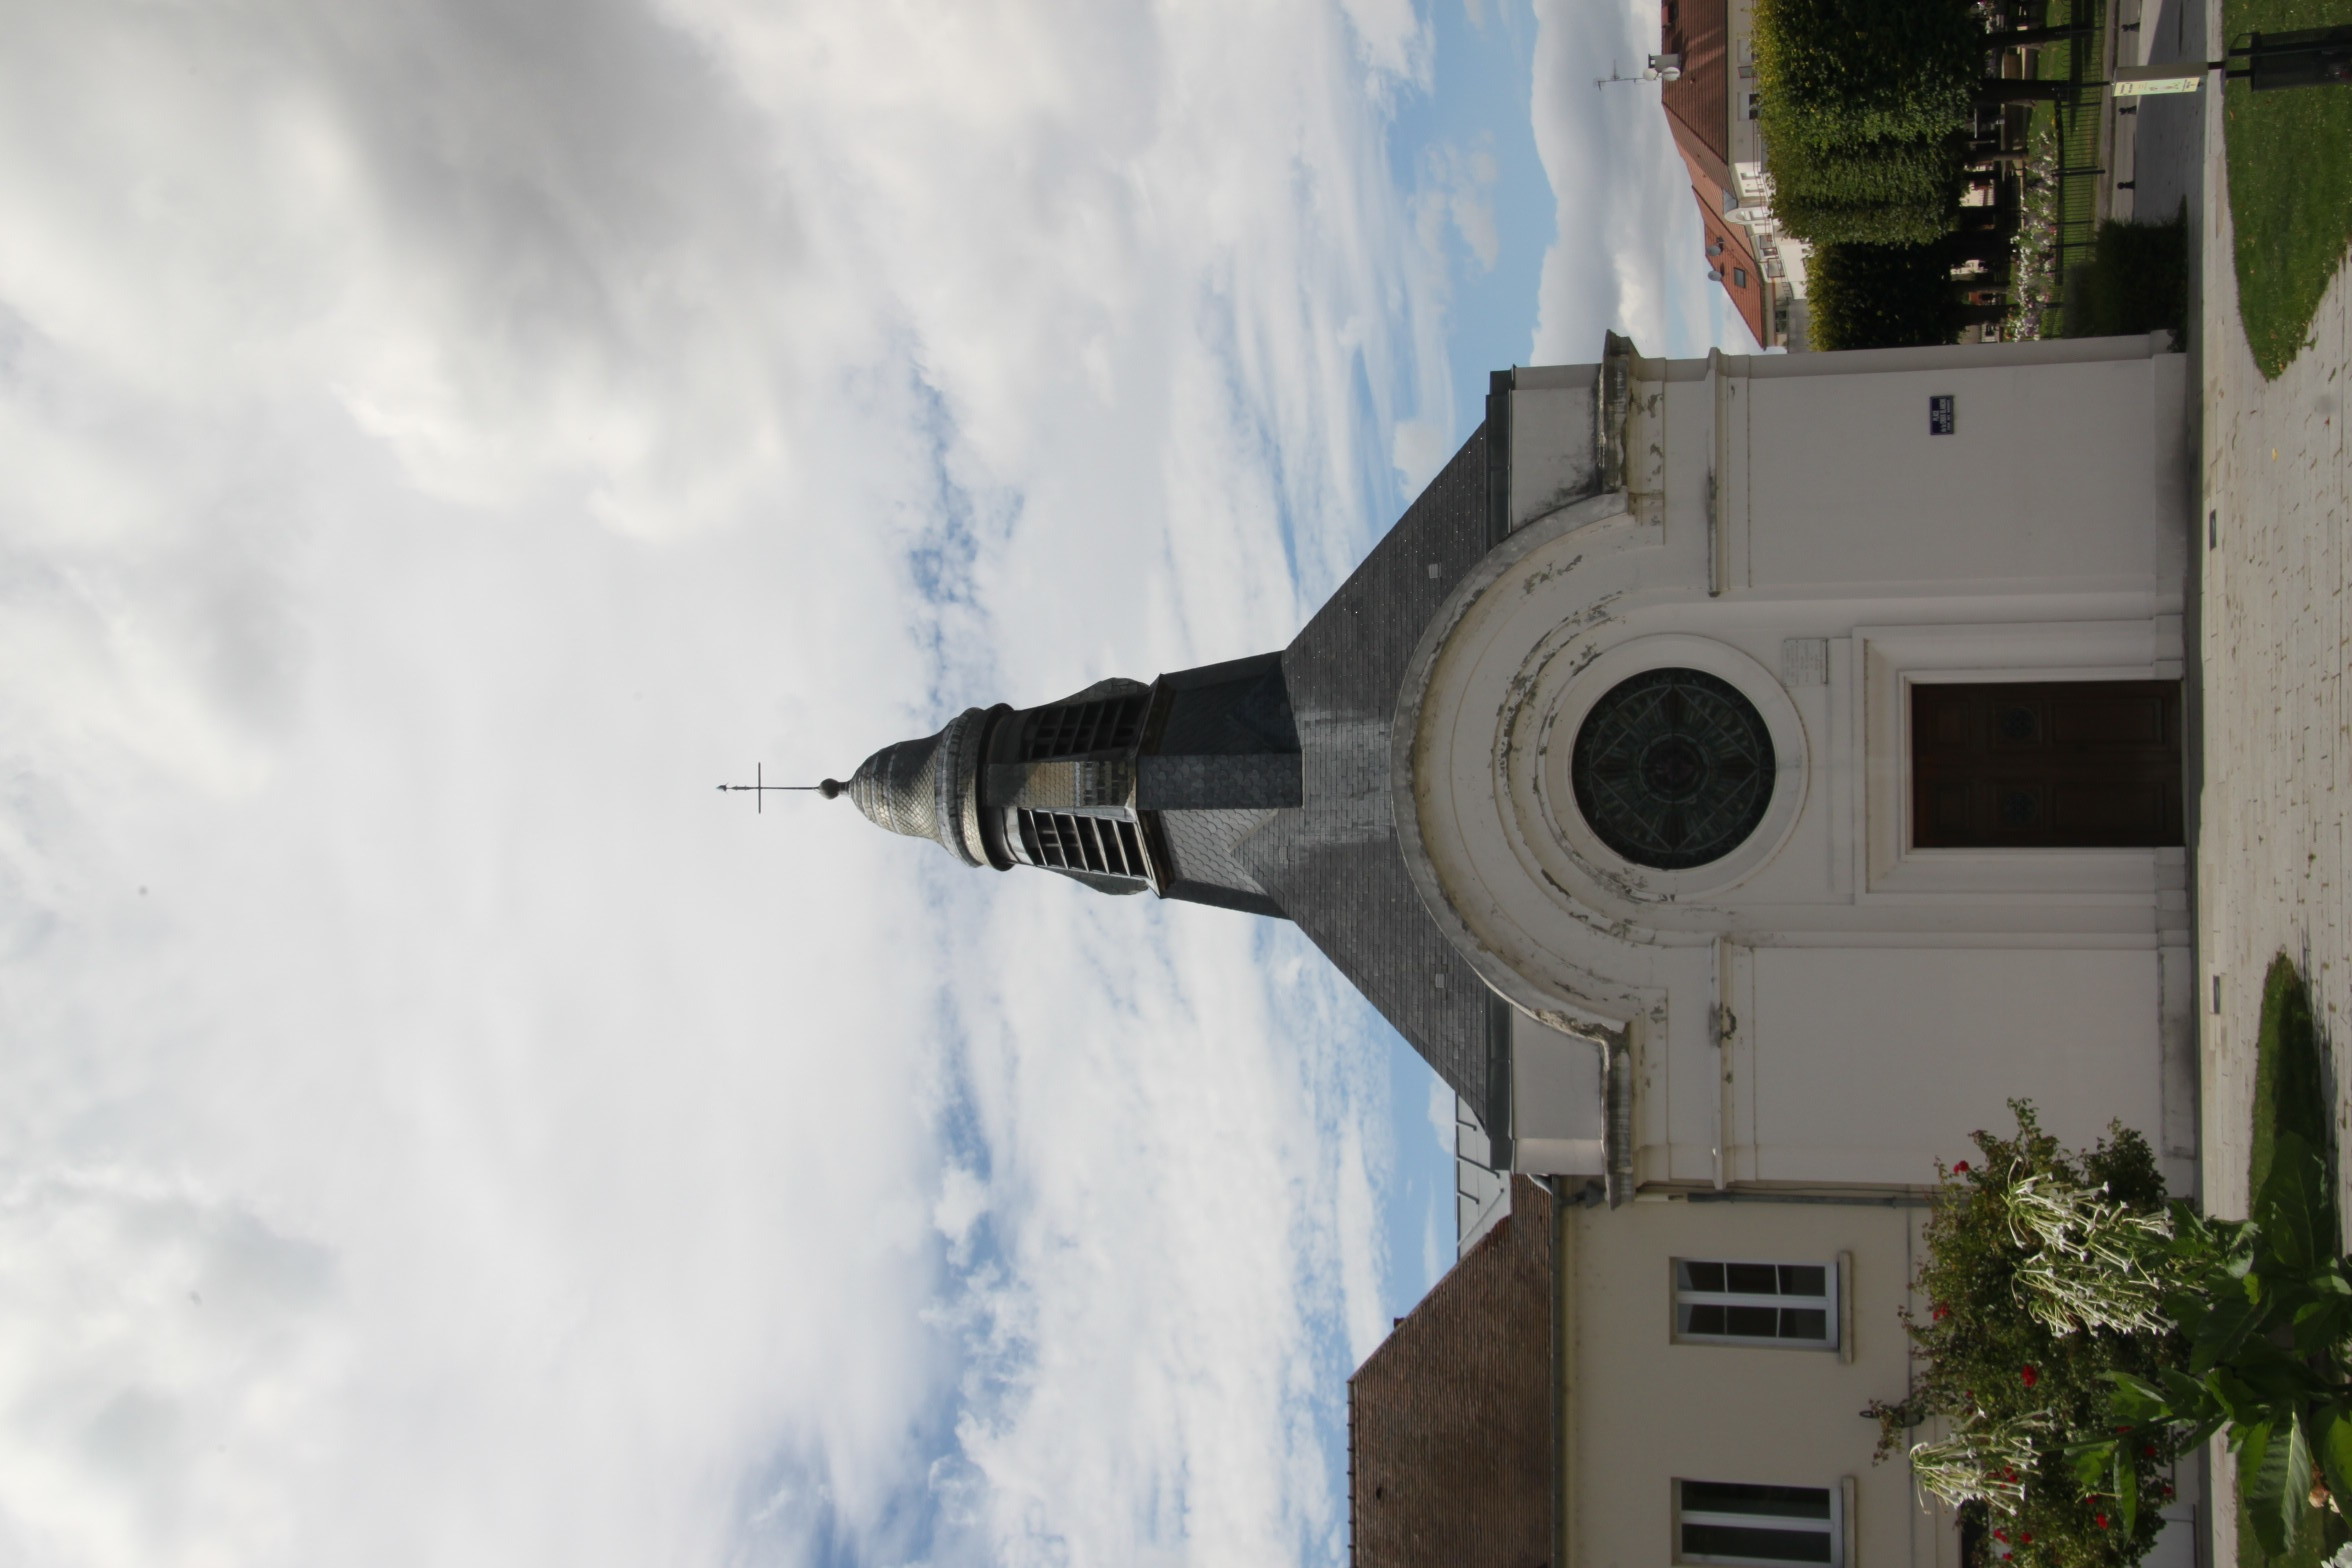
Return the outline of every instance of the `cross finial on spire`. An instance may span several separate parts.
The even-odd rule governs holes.
[[[717,788],[722,792],[750,792],[755,794],[755,810],[764,812],[764,794],[770,792],[818,792],[828,799],[837,798],[846,787],[839,781],[828,777],[816,785],[770,786],[764,785],[764,764],[755,765],[755,784],[747,785],[721,783]]]

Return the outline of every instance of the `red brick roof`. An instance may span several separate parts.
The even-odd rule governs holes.
[[[1352,1556],[1356,1568],[1549,1568],[1552,1550],[1551,1198],[1544,1188],[1522,1176],[1512,1177],[1511,1212],[1474,1246],[1360,1367],[1349,1383]]]
[[[1662,84],[1662,99],[1676,146],[1690,174],[1692,188],[1702,212],[1709,265],[1720,271],[1720,283],[1759,344],[1766,344],[1766,284],[1744,227],[1725,221],[1726,197],[1735,185],[1729,161],[1730,70],[1726,0],[1664,0],[1661,52],[1681,55],[1681,78]]]
[[[1694,167],[1692,171],[1692,189],[1701,211],[1707,264],[1718,272],[1720,284],[1761,347],[1770,341],[1765,335],[1766,283],[1747,228],[1724,217],[1724,191]]]
[[[1692,141],[1710,157],[1719,183],[1729,183],[1729,77],[1727,0],[1665,0],[1661,52],[1681,56],[1680,78],[1663,84],[1662,98],[1678,142]]]

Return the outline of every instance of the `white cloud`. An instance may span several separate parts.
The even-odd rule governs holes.
[[[1436,246],[1442,237],[1429,231],[1441,213],[1484,272],[1494,269],[1501,245],[1493,205],[1493,191],[1500,174],[1490,137],[1484,136],[1466,147],[1447,142],[1431,146],[1426,156],[1428,185],[1420,198],[1425,243]]]
[[[0,995],[0,1287],[22,1329],[0,1372],[0,1552],[53,1563],[1279,1559],[1339,1552],[1328,1426],[1346,1356],[1376,1323],[1386,1087],[1354,1002],[1291,932],[963,870],[817,801],[715,798],[721,777],[831,772],[957,707],[1278,646],[1369,540],[1396,427],[1426,416],[1436,310],[1382,146],[1386,98],[1426,70],[1426,35],[1402,3],[1143,11],[675,4],[310,6],[284,0],[228,10],[92,5],[15,16],[0,87],[0,936],[11,959]]]
[[[1378,71],[1392,76],[1409,78],[1426,84],[1430,48],[1429,31],[1415,11],[1411,0],[1341,0],[1342,8],[1356,32],[1363,57]]]

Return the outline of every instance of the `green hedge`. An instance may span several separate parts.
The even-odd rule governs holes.
[[[1965,128],[1976,87],[1984,74],[1985,31],[1967,0],[1758,0],[1755,12],[1757,77],[1764,96],[1764,135],[1771,144],[1825,151],[1863,143],[1936,141]]]
[[[1940,200],[1917,199],[1898,202],[1838,202],[1803,196],[1783,197],[1776,190],[1772,211],[1785,232],[1812,245],[1851,243],[1879,245],[1924,245],[1950,232],[1957,221],[1953,204]]]
[[[1813,349],[1830,350],[1929,345],[1952,342],[1957,333],[1947,257],[1942,246],[1831,243],[1817,248],[1808,262],[1808,338]]]
[[[1775,140],[1767,130],[1766,169],[1774,184],[1774,212],[1789,233],[1809,242],[1923,243],[1949,231],[1956,224],[1962,175],[1958,139],[1949,137],[1934,142],[1892,140],[1856,141],[1831,150]]]
[[[1775,188],[1775,211],[1789,234],[1812,243],[1921,244],[1953,228],[1960,180],[1960,144],[1983,70],[1987,39],[1966,0],[1757,0],[1756,61],[1767,169]]]
[[[2166,222],[2145,224],[2106,219],[2097,230],[2091,262],[2070,272],[2065,281],[2064,335],[2072,337],[2127,335],[2166,329],[2185,335],[2188,265],[2185,215]]]

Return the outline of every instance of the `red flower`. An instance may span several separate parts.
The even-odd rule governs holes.
[[[2018,1480],[2018,1472],[2013,1468],[2005,1470],[2004,1479],[2010,1482],[2014,1482]]]
[[[1994,1539],[2007,1544],[2008,1538],[2006,1531],[2001,1529],[1996,1529],[1991,1533]]]
[[[2039,1377],[2038,1370],[2033,1366],[2029,1364],[2021,1368],[2020,1376],[2023,1385],[2029,1388],[2036,1386]]]
[[[2012,1560],[2014,1553],[2004,1550],[2001,1554],[2001,1560],[2005,1562]]]
[[[1953,1175],[1963,1175],[1969,1173],[1971,1167],[1969,1161],[1961,1160],[1952,1167]]]
[[[2031,1544],[2033,1540],[2033,1535],[2029,1532],[2022,1532],[2019,1538],[2020,1544]]]
[[[2097,1527],[2102,1530],[2108,1528],[2109,1523],[2108,1516],[2103,1512],[2094,1514],[2094,1521]]]
[[[1947,1303],[1937,1303],[1932,1307],[1931,1316],[1934,1321],[1941,1321],[1947,1319],[1950,1315],[1950,1309]]]
[[[2152,1443],[2148,1443],[2143,1446],[2143,1452],[2144,1456],[2152,1458],[2157,1456],[2157,1447]]]

